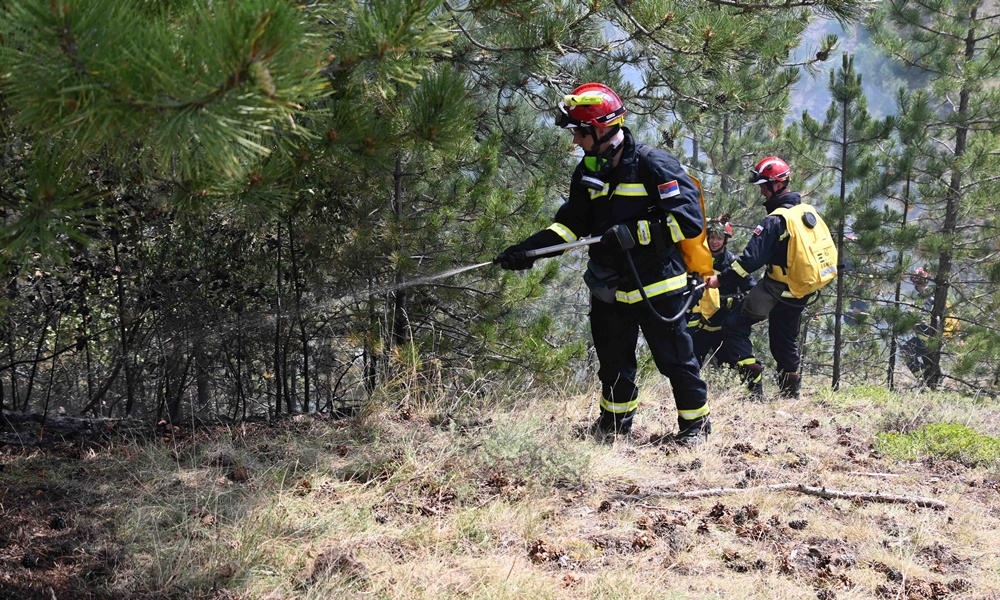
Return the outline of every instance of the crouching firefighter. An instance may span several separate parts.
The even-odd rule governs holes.
[[[494,262],[509,270],[530,269],[534,260],[527,251],[575,241],[586,236],[603,236],[601,243],[590,245],[588,266],[584,278],[591,291],[590,326],[599,363],[598,376],[602,385],[599,418],[590,430],[597,436],[630,434],[638,404],[636,348],[641,329],[658,370],[669,379],[678,413],[679,432],[674,441],[685,446],[703,443],[711,430],[706,392],[683,316],[687,301],[691,299],[688,271],[711,274],[711,258],[704,241],[704,215],[699,184],[687,175],[676,158],[665,151],[638,143],[623,123],[626,110],[617,94],[604,84],[588,83],[578,87],[560,103],[556,124],[572,131],[573,141],[585,154],[573,172],[568,200],[557,210],[554,224],[499,253]],[[664,317],[679,317],[670,322],[654,314]]]
[[[750,183],[759,186],[768,215],[758,224],[742,254],[728,268],[706,280],[706,287],[732,286],[750,278],[752,272],[766,265],[766,274],[741,302],[739,310],[734,310],[723,323],[724,340],[719,358],[727,364],[736,364],[752,398],[763,398],[763,368],[754,355],[750,340],[751,326],[767,318],[770,349],[778,369],[779,396],[799,398],[801,380],[798,341],[802,314],[814,292],[834,278],[837,273],[837,251],[827,227],[813,207],[801,202],[800,194],[789,190],[790,167],[784,160],[772,156],[759,161],[751,171]]]
[[[688,316],[688,325],[692,339],[695,354],[702,367],[711,356],[713,363],[720,363],[718,351],[723,342],[723,323],[734,307],[739,308],[740,302],[749,290],[757,283],[752,275],[721,286],[718,290],[720,307],[714,314],[703,314],[701,305],[695,306]],[[727,248],[727,243],[732,237],[732,226],[729,222],[729,216],[725,215],[708,221],[706,230],[707,242],[713,258],[714,275],[724,271],[736,260],[736,256]],[[736,364],[729,364],[733,368],[737,368]]]

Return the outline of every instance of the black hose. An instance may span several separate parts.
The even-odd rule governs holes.
[[[625,257],[631,274],[637,286],[644,303],[649,311],[654,317],[662,322],[669,324],[675,324],[685,316],[693,303],[694,297],[693,291],[705,287],[704,282],[698,285],[692,290],[689,285],[686,291],[687,298],[685,302],[684,306],[678,314],[670,318],[662,316],[653,306],[651,301],[645,291],[629,250],[625,249]]]

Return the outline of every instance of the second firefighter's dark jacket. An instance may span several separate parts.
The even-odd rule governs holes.
[[[741,281],[749,279],[754,271],[766,266],[768,275],[778,269],[787,270],[789,234],[783,217],[769,214],[779,208],[789,208],[801,203],[799,192],[787,192],[770,198],[764,204],[768,214],[758,225],[741,255],[726,269],[719,274],[720,288],[739,285]],[[792,296],[787,291],[781,295]]]
[[[720,331],[723,323],[735,304],[735,297],[748,292],[757,283],[752,275],[746,278],[741,278],[734,283],[726,284],[720,282],[719,290],[721,306],[708,321],[699,319],[697,314],[691,312],[688,326],[702,328],[708,331]],[[730,267],[736,259],[736,255],[725,247],[719,254],[713,254],[713,267],[716,274],[720,274]]]
[[[676,245],[680,240],[699,235],[702,231],[703,223],[699,189],[687,175],[678,160],[666,151],[652,148],[643,153],[644,145],[637,143],[629,130],[623,127],[625,136],[619,165],[603,177],[605,184],[602,190],[589,189],[580,184],[585,169],[582,160],[573,173],[568,200],[558,209],[553,225],[530,237],[525,242],[536,248],[574,241],[580,238],[601,235],[616,224],[646,221],[641,227],[648,227],[648,238],[640,231],[631,255],[643,287],[649,297],[681,293],[687,286],[687,269]],[[590,260],[600,269],[613,271],[618,277],[618,288],[615,297],[618,302],[635,303],[643,301],[636,282],[632,281],[624,252],[619,245],[598,243],[590,246]]]

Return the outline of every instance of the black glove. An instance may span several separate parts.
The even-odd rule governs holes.
[[[692,296],[689,306],[696,306],[700,301],[704,294],[705,286],[701,285],[703,282],[700,277],[688,274],[688,280],[687,293]]]
[[[637,225],[634,221],[633,223],[620,223],[608,229],[602,236],[601,240],[602,244],[621,248],[625,250],[630,250],[636,246],[636,238]]]
[[[516,244],[507,248],[494,258],[492,262],[498,265],[503,269],[508,270],[524,270],[531,269],[535,261],[535,257],[529,257],[525,254],[527,252],[522,244]]]

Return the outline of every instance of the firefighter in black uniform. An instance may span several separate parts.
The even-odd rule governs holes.
[[[723,341],[722,325],[734,306],[738,306],[743,297],[756,283],[755,279],[751,276],[732,283],[724,284],[720,287],[720,308],[707,320],[696,310],[689,313],[688,325],[691,333],[695,354],[703,368],[706,358],[711,354],[716,353],[712,363],[719,363],[718,351]],[[727,215],[707,222],[707,241],[713,257],[713,266],[716,274],[723,272],[735,261],[736,257],[727,247],[728,240],[732,237],[732,228]],[[738,365],[730,364],[734,369]]]
[[[622,126],[625,109],[616,93],[603,84],[590,83],[577,87],[560,105],[556,125],[573,130],[573,142],[584,150],[584,156],[573,172],[568,200],[557,211],[554,224],[499,253],[494,262],[509,270],[530,269],[535,258],[525,256],[526,251],[573,241],[588,236],[604,235],[601,243],[590,245],[588,266],[584,278],[591,290],[590,326],[600,366],[598,376],[602,384],[599,418],[591,430],[598,436],[630,433],[638,403],[636,347],[641,328],[658,370],[670,379],[678,415],[679,431],[674,441],[685,446],[703,443],[711,430],[706,390],[684,321],[666,323],[650,314],[639,289],[640,285],[659,315],[674,316],[684,309],[688,284],[687,269],[677,246],[680,240],[701,235],[704,226],[700,190],[673,155],[637,142],[629,130]],[[636,245],[630,252],[640,281],[633,281],[620,240],[611,230],[614,226],[627,228]]]
[[[798,338],[801,324],[801,316],[810,296],[798,299],[789,292],[786,273],[788,262],[788,233],[783,217],[770,214],[778,208],[795,206],[800,203],[800,194],[788,190],[790,168],[784,160],[773,156],[760,160],[751,172],[750,183],[759,186],[768,215],[759,223],[740,257],[718,275],[706,278],[706,286],[710,288],[736,284],[750,277],[752,272],[766,265],[767,272],[742,301],[739,309],[730,313],[723,325],[724,342],[720,351],[720,360],[729,364],[735,363],[753,399],[763,398],[763,367],[754,356],[750,338],[752,325],[768,318],[770,350],[778,368],[779,396],[798,399],[800,386]]]

